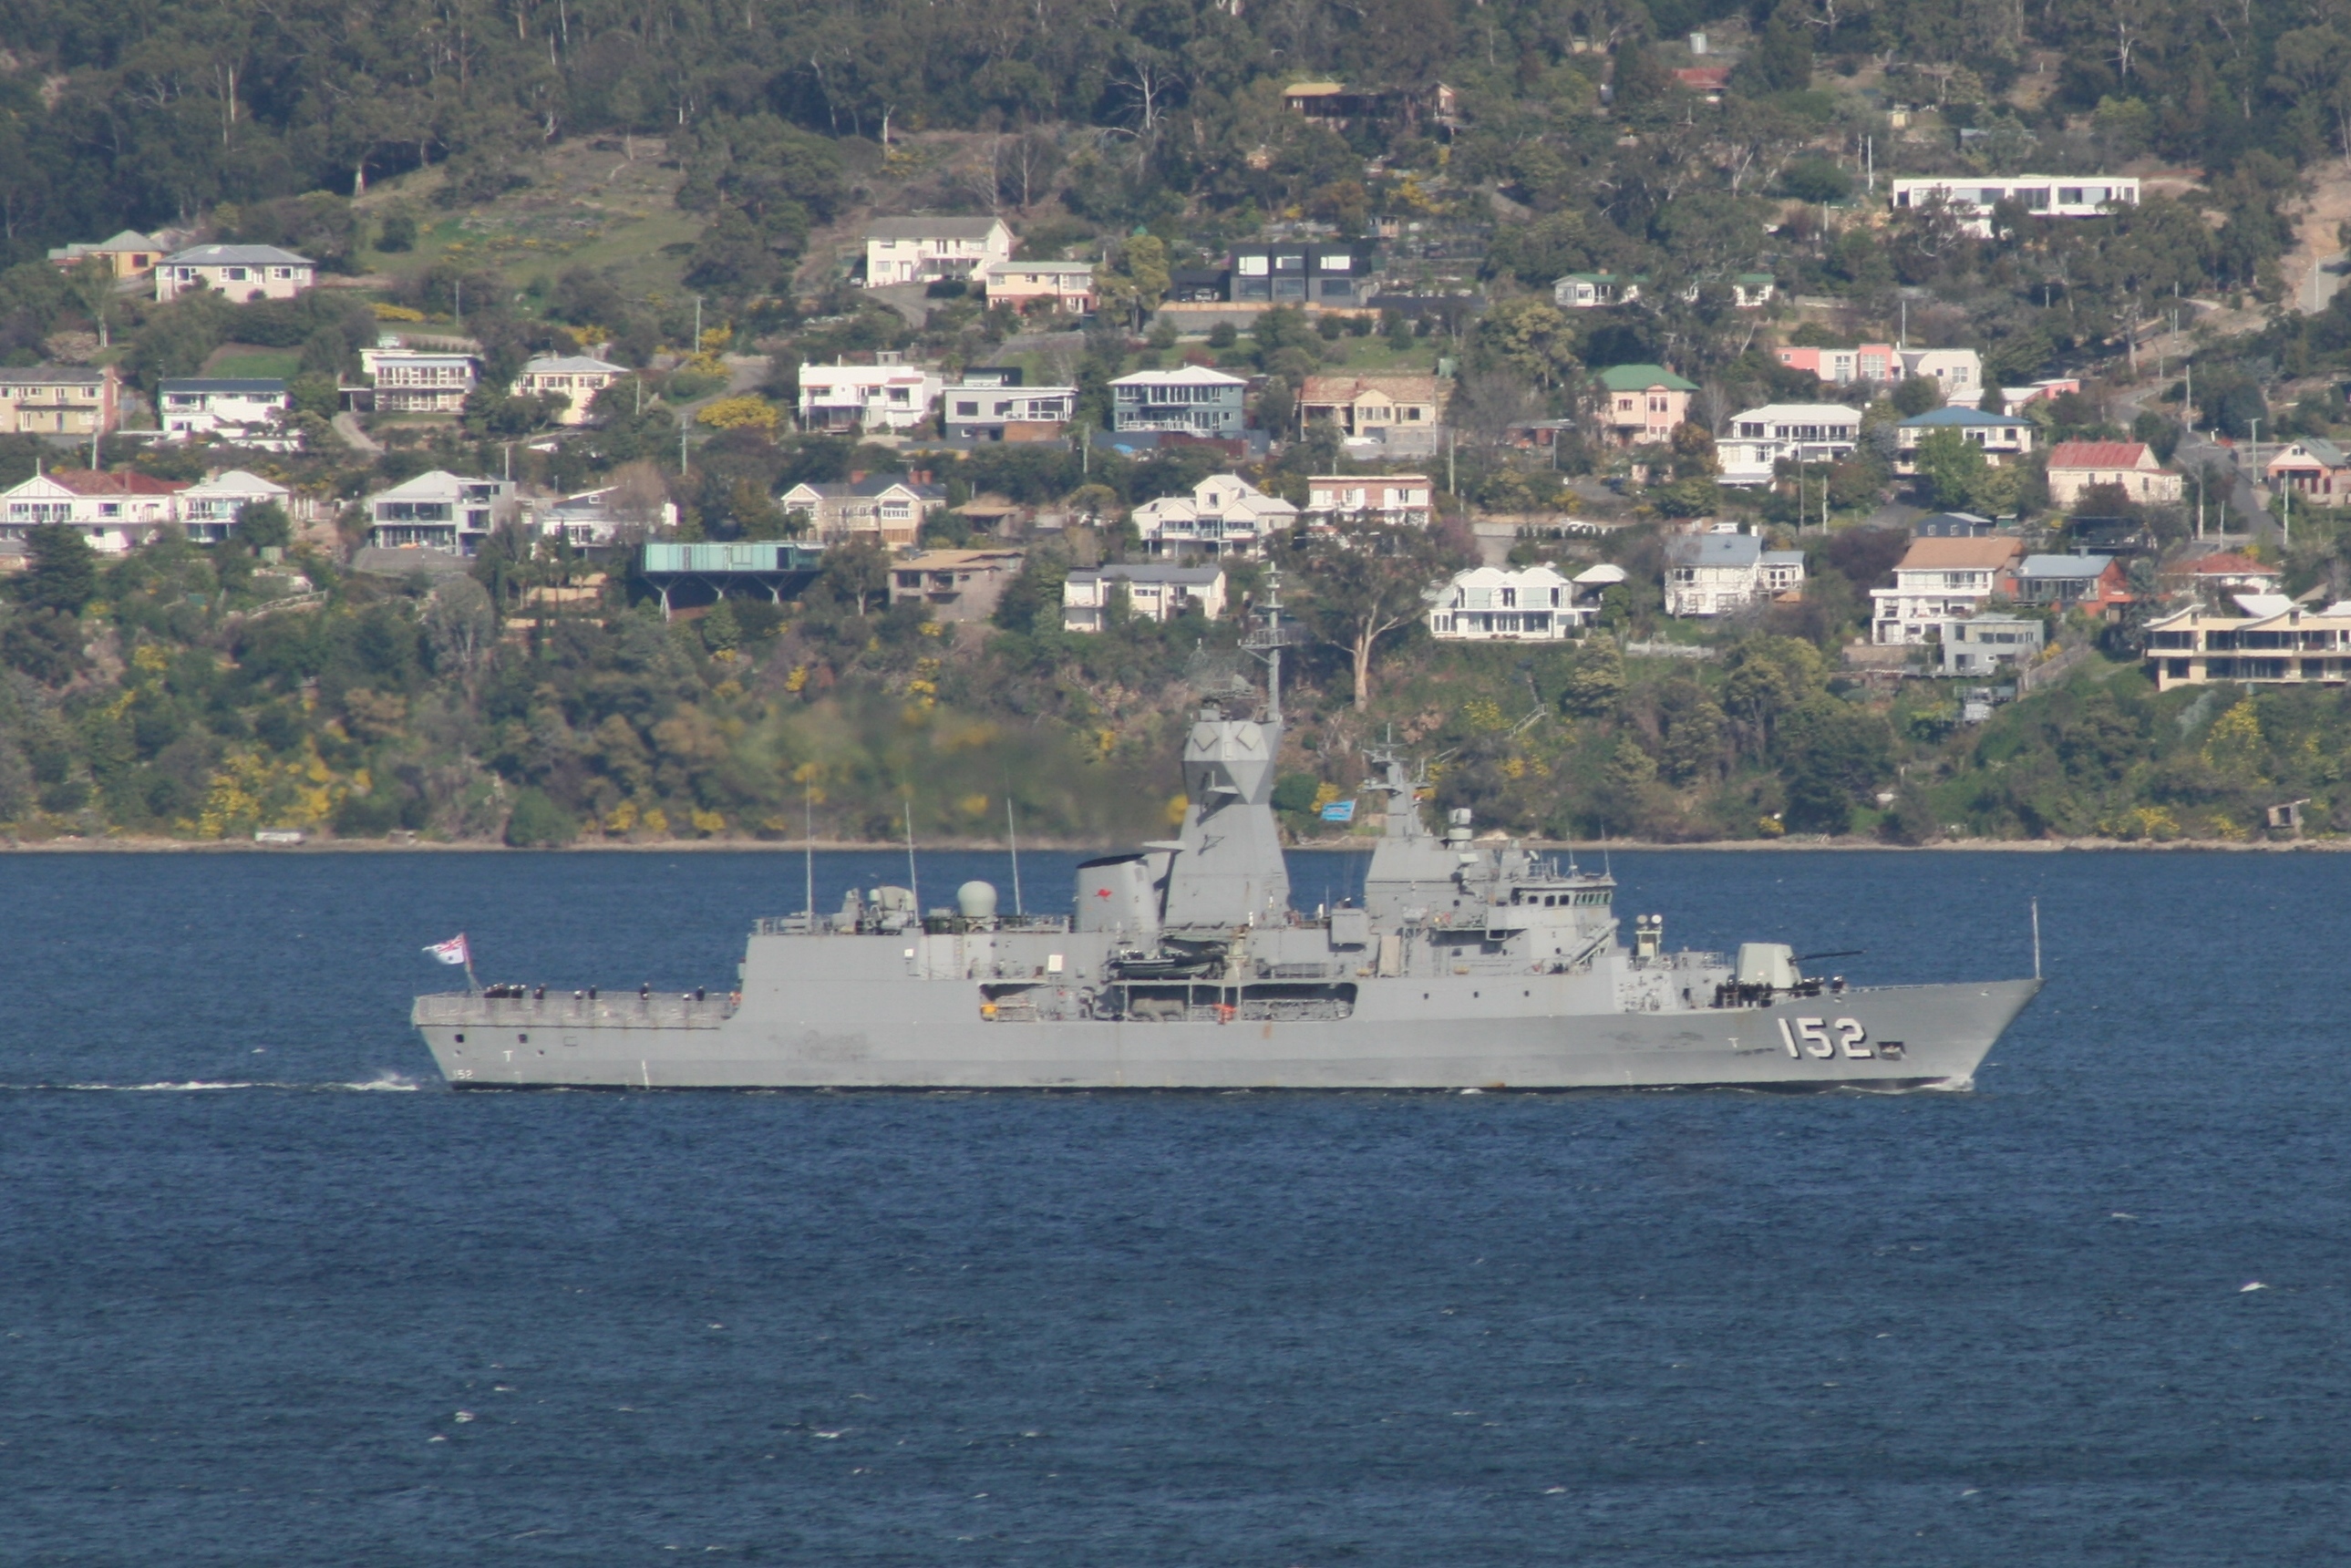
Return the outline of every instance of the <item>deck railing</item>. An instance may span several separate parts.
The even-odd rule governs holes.
[[[501,1028],[557,1030],[567,1027],[619,1028],[719,1028],[737,1009],[737,1004],[723,993],[703,998],[656,992],[645,998],[631,991],[590,998],[551,992],[544,998],[488,998],[478,994],[447,993],[418,996],[413,1009],[413,1023]]]

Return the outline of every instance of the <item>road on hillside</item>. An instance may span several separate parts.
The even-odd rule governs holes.
[[[2215,465],[2224,471],[2220,495],[2206,490],[2208,528],[2215,521],[2210,507],[2226,506],[2222,517],[2233,516],[2235,530],[2250,534],[2256,540],[2270,540],[2278,533],[2276,519],[2268,512],[2235,449],[2207,439],[2203,434],[2189,429],[2173,453],[2171,463],[2184,473],[2192,490],[2193,475]],[[2121,393],[2116,401],[2126,413],[2122,423],[2128,425],[2162,390],[2159,381]],[[2192,495],[2184,493],[2183,498],[2193,517],[2195,502]]]

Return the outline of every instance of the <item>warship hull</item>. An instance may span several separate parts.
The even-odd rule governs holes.
[[[846,979],[781,988],[750,1002],[660,998],[493,999],[464,994],[419,997],[413,1018],[450,1083],[460,1088],[1087,1090],[1552,1090],[1684,1087],[1967,1089],[1993,1042],[2040,988],[2038,979],[1867,988],[1744,1007],[1576,1011],[1578,977],[1485,975],[1472,980],[1382,981],[1367,986],[1350,1017],[1318,1019],[1252,1019],[1210,1006],[1181,1019],[986,1020],[976,987],[917,983],[881,988]]]

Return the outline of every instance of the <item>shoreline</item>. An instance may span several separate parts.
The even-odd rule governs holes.
[[[380,840],[319,839],[297,844],[257,843],[247,840],[198,841],[124,836],[0,841],[0,853],[224,854],[410,853],[433,852],[530,854],[720,852],[774,853],[824,852],[904,853],[908,847],[901,841],[769,841],[719,839],[576,843],[553,849],[518,849],[491,841],[391,842]],[[1536,852],[2351,852],[2351,836],[2326,839],[2128,841],[2092,838],[2053,840],[1947,840],[1921,845],[1901,845],[1869,840],[1797,837],[1769,840],[1664,841],[1634,840],[1561,841],[1531,838],[1519,841]],[[993,840],[944,839],[917,841],[919,852],[1004,854],[1006,843]],[[1379,840],[1367,837],[1297,841],[1283,846],[1290,851],[1369,853]],[[1119,845],[1041,839],[1022,844],[1029,852],[1096,854],[1114,851]]]

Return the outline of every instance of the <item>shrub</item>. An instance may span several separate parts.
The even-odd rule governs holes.
[[[561,847],[574,841],[579,831],[577,821],[539,789],[527,789],[519,792],[505,830],[505,841],[509,847],[525,848]]]

